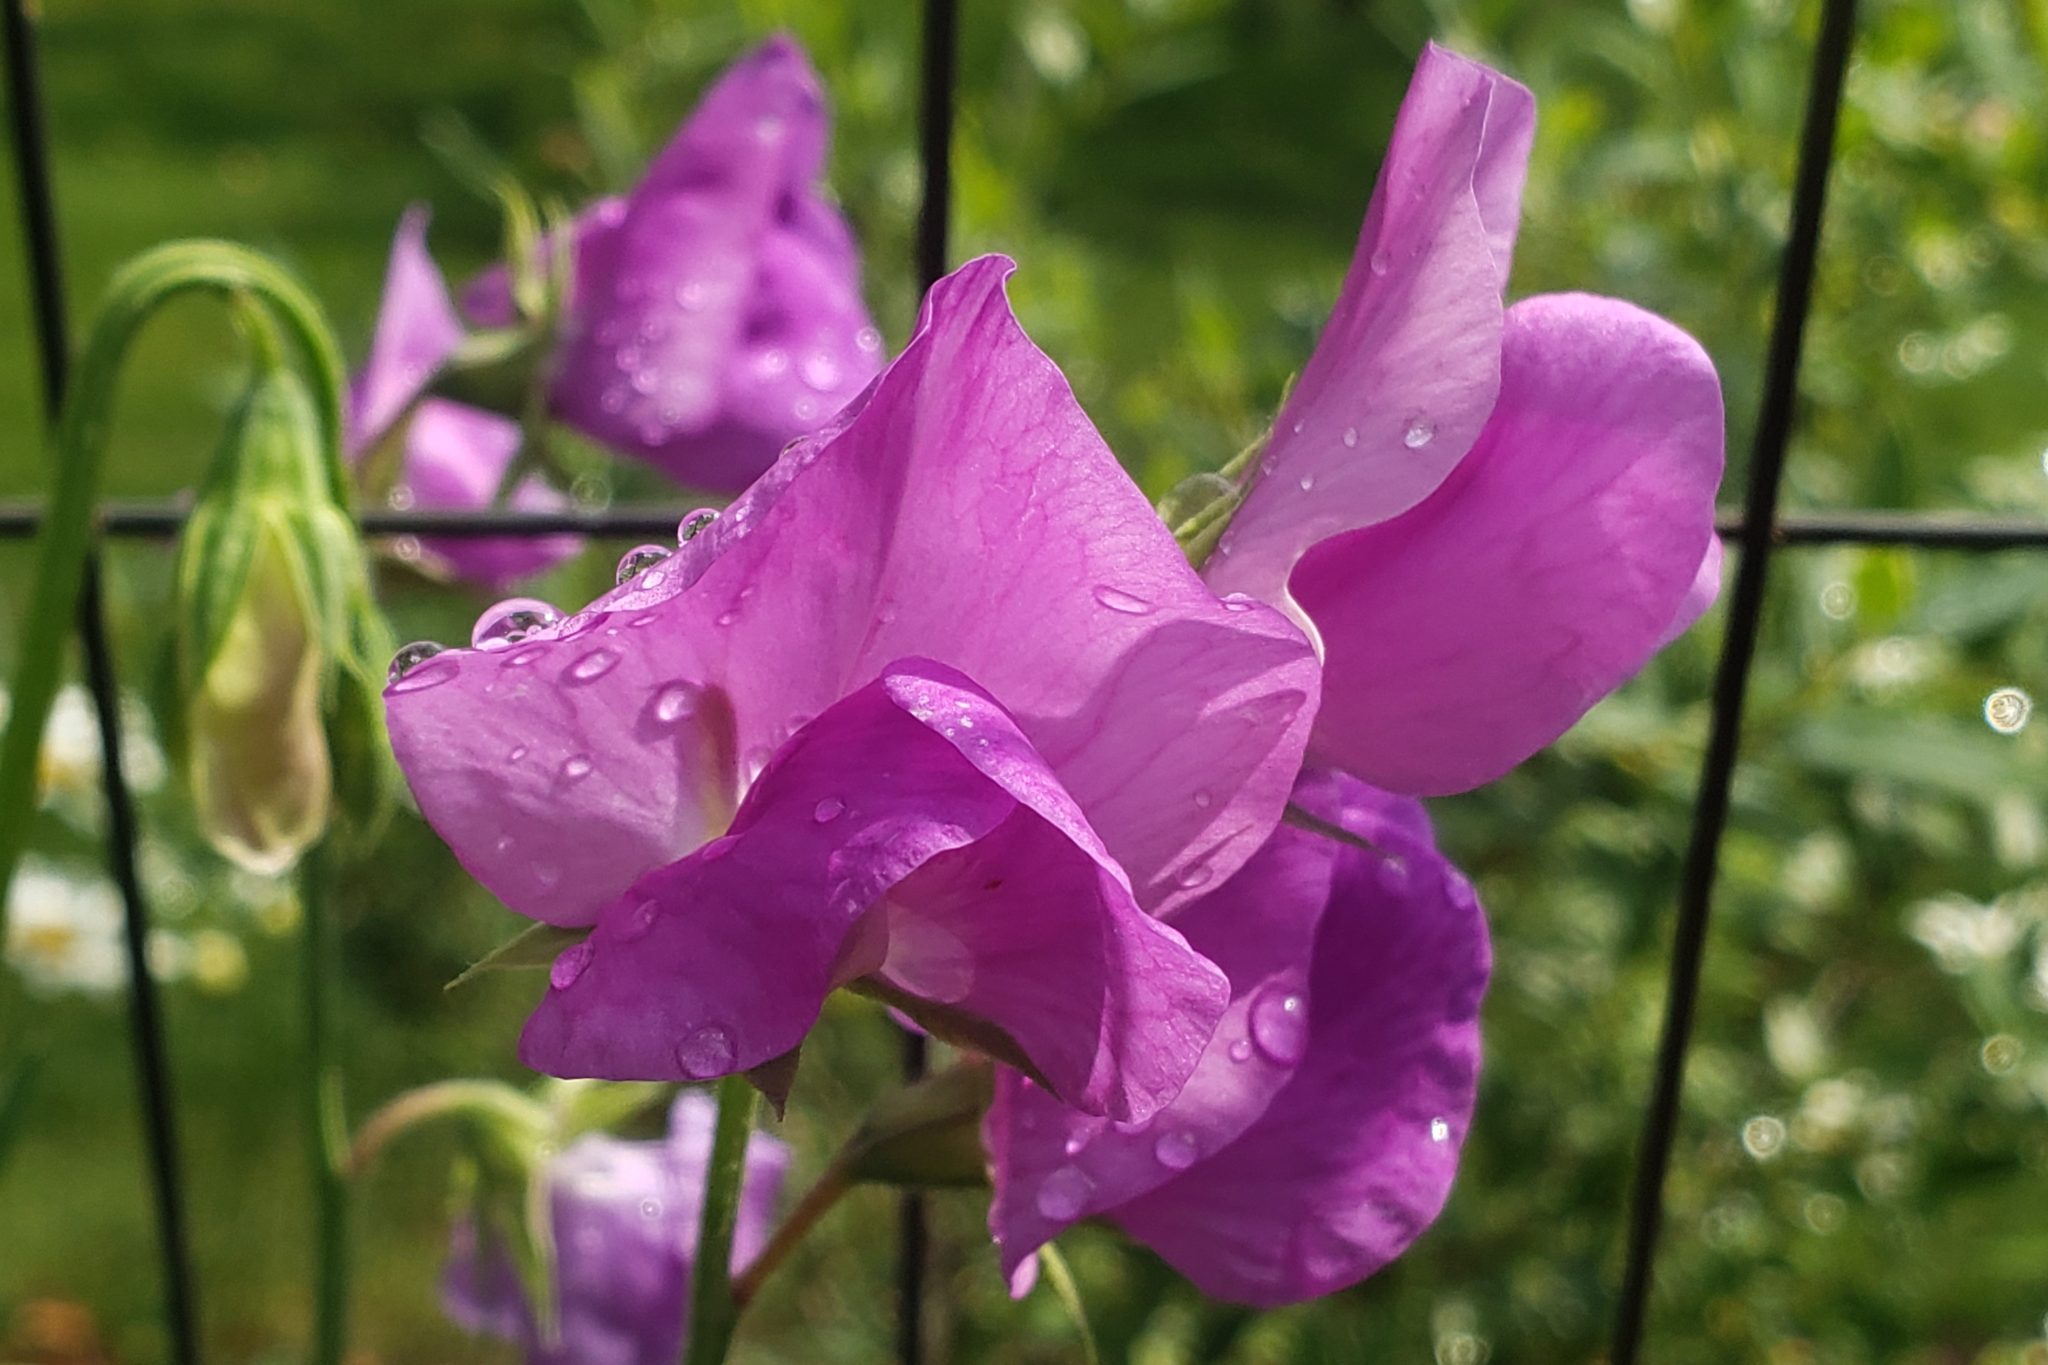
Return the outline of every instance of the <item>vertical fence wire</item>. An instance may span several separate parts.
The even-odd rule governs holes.
[[[1810,75],[1787,242],[1784,250],[1747,486],[1738,564],[1714,688],[1710,726],[1682,877],[1663,1025],[1635,1173],[1623,1285],[1615,1322],[1611,1365],[1635,1365],[1641,1354],[1661,1218],[1663,1194],[1675,1137],[1686,1056],[1692,1035],[1719,851],[1729,812],[1731,782],[1738,755],[1742,712],[1759,633],[1780,486],[1794,417],[1804,328],[1808,317],[1843,84],[1854,33],[1856,0],[1824,0]]]
[[[132,794],[124,773],[118,684],[105,617],[97,553],[86,562],[77,605],[77,628],[83,644],[87,680],[99,726],[107,823],[107,862],[123,905],[132,1043],[140,1081],[141,1114],[159,1244],[170,1358],[177,1365],[195,1365],[199,1358],[194,1284],[186,1231],[174,1103],[160,1003],[147,961],[148,909],[137,870],[137,833]],[[47,423],[54,428],[67,385],[69,343],[44,102],[33,25],[24,0],[4,0],[8,113]]]
[[[919,130],[922,189],[914,246],[913,264],[920,297],[946,272],[949,248],[952,168],[951,151],[957,90],[958,0],[925,0],[923,20]],[[924,1198],[914,1191],[900,1196],[897,1290],[897,1357],[900,1365],[921,1365],[925,1358],[923,1323],[929,1236]],[[927,1069],[927,1040],[921,1033],[905,1032],[902,1061],[905,1080],[916,1081]]]

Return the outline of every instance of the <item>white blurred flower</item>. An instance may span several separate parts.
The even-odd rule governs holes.
[[[96,828],[100,810],[99,787],[102,775],[99,727],[89,692],[75,683],[63,686],[54,698],[38,759],[38,785],[42,804],[54,809],[70,823],[86,829]],[[125,697],[121,704],[123,770],[131,790],[146,794],[160,789],[168,777],[168,763],[146,709]],[[7,697],[0,693],[0,719],[10,710]]]
[[[1909,913],[1908,923],[1910,934],[1933,954],[1944,971],[1957,974],[2006,957],[2016,946],[2024,930],[2020,919],[2002,904],[1980,905],[1957,895],[1922,902]]]
[[[34,988],[50,991],[76,990],[100,995],[118,990],[127,979],[121,944],[121,910],[114,889],[102,880],[71,875],[30,859],[19,868],[9,892],[7,908],[6,959]]]

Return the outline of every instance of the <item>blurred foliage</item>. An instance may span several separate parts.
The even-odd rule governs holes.
[[[1662,1363],[2038,1365],[2048,1358],[2048,721],[1999,733],[1982,707],[2006,686],[2048,699],[2048,559],[1816,548],[1781,556],[1758,667],[1669,1202],[1650,1356]],[[1816,6],[1787,0],[985,0],[964,20],[956,249],[1016,255],[1018,309],[1148,490],[1225,459],[1256,431],[1307,352],[1343,269],[1414,51],[1434,35],[1533,85],[1542,107],[1514,290],[1581,288],[1631,297],[1695,330],[1723,368],[1736,473],[1749,438]],[[578,198],[629,179],[724,59],[774,25],[794,28],[814,53],[838,112],[832,179],[868,250],[870,302],[896,341],[914,305],[916,7],[761,0],[358,0],[50,0],[47,55],[72,295],[83,308],[117,259],[171,234],[238,236],[295,262],[359,342],[368,332],[390,229],[408,199],[436,202],[435,249],[458,271],[492,254],[497,226],[435,148],[494,147],[537,189]],[[1497,926],[1488,1069],[1464,1174],[1444,1220],[1395,1268],[1327,1302],[1258,1317],[1204,1302],[1148,1255],[1092,1230],[1066,1240],[1106,1361],[1574,1363],[1599,1357],[1618,1280],[1623,1207],[1654,1037],[1719,618],[1712,617],[1551,752],[1485,792],[1436,804],[1446,842],[1474,873]],[[2048,0],[1868,0],[1848,98],[1788,489],[1793,504],[2047,513]],[[237,943],[246,971],[168,987],[214,1360],[290,1359],[305,1331],[299,1154],[283,1087],[293,1063],[289,914],[204,863],[174,799],[146,801],[168,929],[184,914]],[[43,1059],[35,1107],[0,1184],[0,1326],[31,1359],[161,1358],[122,1018],[106,998],[44,987],[23,1010]],[[416,821],[401,821],[348,886],[352,1084],[358,1113],[407,1084],[462,1073],[518,1077],[510,1046],[534,984],[504,975],[448,996],[439,987],[509,925]],[[363,1195],[356,1339],[370,1361],[503,1360],[441,1322],[433,1301],[449,1149],[427,1139],[398,1152]],[[862,1363],[883,1357],[891,1326],[884,1195],[863,1192],[828,1222],[743,1329],[740,1360]],[[225,331],[183,313],[160,324],[135,367],[109,487],[127,497],[189,487],[237,380]],[[1072,1324],[1053,1294],[1007,1300],[970,1194],[943,1198],[934,1323],[956,1359],[1018,1365],[1076,1358]],[[812,1171],[893,1071],[888,1025],[852,1003],[828,1014],[784,1128]],[[40,487],[24,295],[0,289],[0,493]],[[168,553],[129,545],[115,554],[113,599],[128,676],[147,678],[162,642]],[[458,638],[480,603],[389,567],[384,587],[403,636]],[[570,602],[609,582],[609,545],[539,587]],[[52,813],[43,854],[89,869],[91,834]],[[616,496],[656,492],[639,473],[618,473]]]

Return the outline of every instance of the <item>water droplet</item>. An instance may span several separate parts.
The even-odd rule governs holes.
[[[664,547],[649,544],[635,547],[627,552],[618,562],[615,574],[615,583],[621,587],[669,557],[672,552]],[[658,580],[650,580],[646,587],[658,586]]]
[[[1210,792],[1204,789],[1196,791],[1193,796],[1193,801],[1197,808],[1206,810],[1212,807],[1214,798]]]
[[[2033,707],[2032,698],[2025,692],[2013,686],[1994,691],[1987,697],[1983,707],[1983,713],[1987,723],[1996,731],[2003,734],[2016,734],[2025,728],[2029,721]]]
[[[630,385],[634,392],[643,396],[652,396],[659,388],[659,376],[653,369],[643,369],[634,371],[630,379]]]
[[[704,1079],[727,1074],[733,1069],[737,1054],[735,1040],[730,1030],[718,1024],[708,1024],[697,1029],[675,1046],[674,1056],[678,1066],[689,1079]]]
[[[1986,1039],[1980,1048],[1980,1062],[1988,1073],[1998,1075],[2010,1072],[2023,1055],[2024,1046],[2020,1039],[2010,1033],[1999,1033]]]
[[[755,139],[762,144],[771,144],[780,140],[784,134],[785,126],[783,119],[772,115],[759,118],[754,124],[753,131]]]
[[[556,958],[550,967],[549,976],[550,985],[557,990],[567,990],[582,976],[594,955],[594,949],[588,941],[574,944],[563,950]]]
[[[789,367],[788,353],[780,348],[772,348],[762,354],[757,363],[757,369],[764,377],[773,378],[785,373]]]
[[[1403,442],[1406,447],[1412,450],[1424,448],[1433,440],[1435,433],[1434,424],[1425,418],[1417,416],[1408,422],[1403,433]]]
[[[624,411],[629,401],[629,395],[625,387],[617,384],[607,385],[600,396],[600,407],[606,413],[616,415]]]
[[[1346,448],[1356,448],[1359,441],[1359,434],[1356,427],[1348,427],[1343,431],[1342,442]]]
[[[661,1217],[664,1205],[657,1199],[650,1197],[641,1200],[638,1207],[638,1211],[641,1217],[648,1221],[654,1221]]]
[[[531,598],[510,598],[488,607],[478,618],[473,628],[471,642],[474,648],[486,650],[503,649],[522,642],[534,631],[552,625],[561,620],[561,612],[547,602]]]
[[[395,685],[428,660],[444,652],[444,647],[428,640],[406,644],[395,653],[387,671],[387,685]]]
[[[869,327],[860,330],[856,336],[856,344],[860,350],[871,353],[880,350],[882,343],[881,335],[877,329]],[[2044,462],[2048,462],[2048,455],[2044,455]]]
[[[1302,995],[1276,984],[1264,987],[1254,999],[1248,1013],[1252,1041],[1267,1058],[1276,1063],[1289,1066],[1299,1063],[1307,1050],[1307,1004]]]
[[[552,889],[559,881],[561,876],[560,870],[552,864],[542,861],[536,861],[531,868],[533,877],[537,885],[544,890]]]
[[[617,937],[623,941],[636,940],[649,932],[659,915],[660,903],[652,898],[640,902],[619,921]]]
[[[1036,1208],[1043,1217],[1056,1221],[1068,1221],[1079,1215],[1093,1191],[1088,1177],[1077,1167],[1067,1166],[1052,1173],[1041,1186],[1035,1198]]]
[[[845,802],[836,796],[829,796],[820,800],[815,807],[813,813],[815,822],[821,824],[828,823],[840,816],[845,810]]]
[[[584,655],[567,669],[563,678],[568,683],[582,684],[589,683],[601,678],[614,669],[620,661],[621,656],[614,650],[600,648]]]
[[[1383,250],[1373,252],[1370,256],[1368,261],[1370,272],[1375,276],[1383,276],[1387,274],[1391,263],[1389,254]]]
[[[499,856],[506,856],[513,850],[515,842],[510,835],[500,835],[493,843],[494,852]]]
[[[707,290],[703,281],[693,280],[678,285],[673,293],[676,305],[685,311],[695,311],[702,307],[705,301]]]
[[[1298,485],[1302,492],[1307,492],[1312,491],[1315,482],[1313,474],[1303,474],[1298,481]]]
[[[1154,1155],[1160,1164],[1172,1170],[1184,1170],[1194,1164],[1199,1155],[1199,1143],[1192,1133],[1182,1130],[1176,1130],[1161,1135],[1154,1144]]]
[[[1787,1131],[1784,1122],[1773,1115],[1759,1115],[1747,1121],[1741,1130],[1741,1141],[1746,1151],[1755,1159],[1766,1160],[1775,1156],[1783,1146]]]
[[[1429,1132],[1431,1141],[1440,1144],[1448,1141],[1450,1134],[1450,1126],[1443,1117],[1435,1117],[1430,1121]]]
[[[594,764],[588,756],[579,754],[572,756],[564,761],[559,770],[562,780],[569,782],[579,781],[588,776],[594,769]]]
[[[654,623],[658,619],[658,613],[648,612],[631,619],[628,623],[629,628],[643,628]]]
[[[1153,609],[1152,604],[1144,599],[1109,585],[1098,585],[1094,590],[1094,598],[1102,606],[1113,611],[1129,615],[1142,615],[1150,613]]]
[[[387,497],[387,503],[392,509],[402,511],[411,509],[415,504],[415,492],[409,485],[401,483],[393,487]]]
[[[716,521],[720,514],[717,509],[703,508],[688,512],[678,524],[677,537],[679,544],[685,544],[693,540]]]
[[[1063,1144],[1064,1154],[1070,1157],[1076,1156],[1086,1148],[1089,1142],[1089,1136],[1079,1131],[1068,1134]]]
[[[1242,1063],[1250,1059],[1253,1050],[1252,1045],[1248,1039],[1239,1039],[1231,1044],[1228,1050],[1228,1055],[1233,1062]]]
[[[1178,885],[1183,889],[1192,890],[1207,884],[1213,877],[1213,869],[1205,862],[1197,862],[1181,870],[1177,879]]]
[[[515,763],[522,761],[527,755],[529,751],[528,747],[524,744],[515,746],[508,752],[508,760]]]
[[[1225,596],[1222,601],[1226,610],[1234,612],[1243,612],[1251,610],[1257,605],[1257,600],[1245,594],[1239,593],[1232,593]]]
[[[826,351],[818,350],[807,354],[799,366],[801,376],[805,383],[818,391],[829,391],[837,387],[843,378],[842,368],[836,358]]]
[[[674,724],[694,714],[699,701],[699,690],[695,685],[685,682],[676,682],[665,685],[657,691],[654,701],[653,712],[657,720],[664,724]]]

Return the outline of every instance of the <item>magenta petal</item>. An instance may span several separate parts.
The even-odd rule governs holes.
[[[815,74],[794,42],[778,36],[738,62],[715,86],[630,196],[614,228],[579,238],[573,321],[558,362],[553,401],[562,418],[598,439],[650,459],[687,483],[737,487],[765,468],[782,445],[828,418],[871,378],[881,361],[858,289],[857,259],[844,225],[814,190],[827,136],[824,102]]]
[[[1002,290],[1009,262],[984,257],[935,285],[914,338],[865,395],[841,414],[841,429],[790,454],[709,532],[701,576],[663,611],[670,631],[703,641],[731,677],[744,754],[773,751],[796,718],[813,715],[897,657],[934,657],[972,677],[1013,714],[1128,874],[1141,902],[1158,914],[1228,876],[1255,849],[1282,809],[1315,706],[1319,674],[1308,643],[1279,614],[1251,602],[1220,602],[1189,567],[1178,546],[1077,405],[1061,374],[1019,329]]]
[[[1395,791],[1434,794],[1463,790],[1494,778],[1554,739],[1649,659],[1697,590],[1713,537],[1713,500],[1723,464],[1722,402],[1712,363],[1696,343],[1675,326],[1625,303],[1577,294],[1531,298],[1509,311],[1499,406],[1468,458],[1434,496],[1393,522],[1361,529],[1314,548],[1293,575],[1293,595],[1316,624],[1325,645],[1325,699],[1311,747],[1317,758]]]
[[[1086,1216],[1107,1216],[1214,1296],[1263,1306],[1308,1299],[1358,1281],[1400,1253],[1439,1212],[1449,1189],[1474,1098],[1478,1060],[1477,1010],[1490,963],[1483,918],[1467,883],[1432,848],[1418,807],[1346,779],[1308,777],[1296,799],[1381,845],[1397,862],[1284,827],[1239,875],[1176,922],[1232,976],[1232,1008],[1181,1096],[1141,1129],[1073,1115],[1020,1077],[1004,1078],[986,1127],[997,1187],[990,1218],[1008,1274],[1057,1232]]]
[[[393,748],[423,814],[475,877],[513,909],[533,919],[563,925],[586,924],[645,872],[664,866],[722,829],[737,798],[730,709],[721,693],[700,683],[702,669],[686,638],[648,627],[653,617],[623,616],[605,623],[579,615],[507,649],[450,650],[420,665],[386,689],[386,712]]]
[[[1332,315],[1275,428],[1249,493],[1206,571],[1215,587],[1282,604],[1290,571],[1307,548],[1332,535],[1386,520],[1412,507],[1439,486],[1470,448],[1494,403],[1499,384],[1502,302],[1534,119],[1534,100],[1525,88],[1489,68],[1431,45],[1421,57],[1400,111],[1354,256]]]
[[[907,991],[1002,1028],[1071,1104],[1121,1117],[1142,1117],[1176,1094],[1213,1028],[1225,995],[1221,976],[1173,931],[1143,915],[1078,810],[1004,711],[958,673],[910,660],[800,728],[757,780],[726,838],[645,877],[605,911],[592,938],[563,954],[521,1044],[526,1062],[549,1073],[647,1079],[699,1078],[752,1068],[800,1043],[833,986],[873,971]]]
[[[373,340],[363,369],[353,380],[348,398],[349,444],[356,451],[374,441],[392,423],[461,340],[463,332],[439,270],[427,252],[424,240],[431,213],[417,204],[405,212],[395,233]]]
[[[702,1214],[702,1200],[716,1115],[714,1104],[701,1093],[685,1092],[673,1106],[667,1140],[629,1141],[592,1133],[578,1139],[548,1163],[558,1341],[545,1341],[505,1248],[480,1246],[478,1229],[467,1221],[457,1224],[442,1293],[450,1316],[469,1329],[519,1342],[530,1365],[670,1365],[677,1358],[687,1324],[689,1277]],[[789,1157],[788,1147],[767,1134],[755,1133],[748,1140],[733,1250],[735,1270],[749,1263],[766,1242]]]

